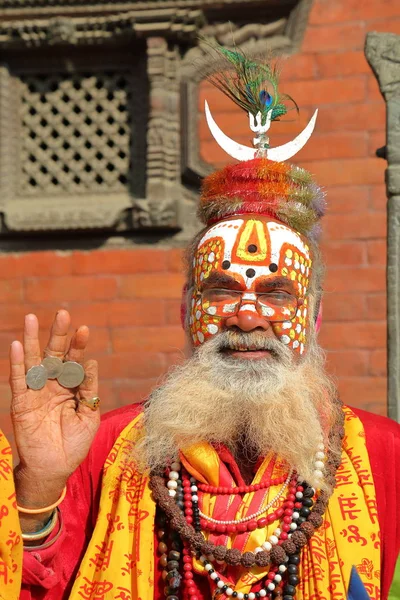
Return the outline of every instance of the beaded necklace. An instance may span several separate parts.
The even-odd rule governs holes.
[[[323,521],[322,517],[330,500],[326,492],[321,491],[314,503],[314,490],[305,482],[290,480],[287,498],[280,509],[274,512],[274,520],[282,516],[282,521],[272,536],[253,552],[242,553],[236,549],[228,549],[223,545],[215,545],[205,540],[202,531],[205,522],[218,527],[226,527],[225,532],[232,533],[226,528],[246,524],[242,523],[213,522],[203,518],[198,505],[198,492],[211,493],[183,471],[180,476],[180,463],[171,464],[167,486],[164,478],[158,475],[151,475],[150,484],[154,499],[158,505],[157,518],[160,557],[159,562],[163,579],[166,583],[164,590],[167,600],[180,600],[180,585],[184,582],[184,597],[193,600],[199,600],[199,593],[193,578],[192,557],[197,556],[204,565],[205,571],[216,587],[213,597],[232,597],[241,600],[254,600],[260,598],[293,600],[298,582],[298,566],[300,562],[300,551]],[[238,592],[217,573],[215,563],[250,568],[254,565],[265,567],[269,565],[269,571],[260,590],[246,594]],[[319,448],[315,466],[319,471],[324,467],[326,472],[325,479],[334,488],[336,470],[340,463],[340,452],[329,453],[325,464],[321,465],[323,448]],[[342,422],[331,429],[330,440],[332,447],[341,448],[344,431]],[[253,519],[245,523],[256,523],[256,527],[263,527],[262,521]],[[267,515],[265,525],[271,521],[272,515]],[[168,522],[171,532],[167,535],[166,526]],[[168,553],[167,540],[171,542],[171,549]]]

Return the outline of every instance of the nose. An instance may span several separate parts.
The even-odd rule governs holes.
[[[270,328],[270,323],[263,317],[256,312],[241,309],[237,314],[230,317],[225,321],[225,327],[230,328],[236,327],[245,332],[249,332],[254,330],[260,328],[266,331]]]

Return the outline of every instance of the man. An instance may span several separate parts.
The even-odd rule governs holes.
[[[341,406],[329,377],[325,374],[323,356],[315,338],[321,295],[322,267],[316,239],[318,222],[323,212],[320,192],[306,171],[271,158],[266,132],[270,122],[284,113],[283,96],[269,94],[250,85],[255,63],[247,66],[240,100],[254,117],[252,128],[258,133],[252,158],[205,178],[199,213],[205,224],[188,251],[184,322],[193,354],[154,391],[145,406],[130,406],[106,415],[98,431],[97,367],[94,361],[84,362],[89,329],[80,326],[67,346],[69,315],[65,310],[57,313],[43,357],[38,342],[38,321],[33,314],[25,318],[24,343],[14,342],[11,351],[13,418],[20,461],[15,477],[26,555],[22,599],[122,600],[235,598],[249,600],[266,597],[303,600],[388,597],[400,544],[398,523],[400,443],[399,426],[386,419]]]

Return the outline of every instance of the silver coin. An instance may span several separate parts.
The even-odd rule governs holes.
[[[83,367],[79,363],[71,361],[66,361],[68,362],[63,363],[63,369],[61,374],[56,378],[61,386],[68,388],[74,388],[78,386],[83,382],[85,375]]]
[[[48,379],[55,379],[61,375],[63,368],[63,362],[59,358],[53,357],[47,357],[42,360],[42,364],[45,368],[47,372]]]
[[[45,385],[47,380],[47,371],[43,365],[32,366],[27,372],[26,375],[26,382],[28,387],[33,390],[38,390],[42,389]]]

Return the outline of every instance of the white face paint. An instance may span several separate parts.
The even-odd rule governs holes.
[[[236,280],[238,285],[235,289],[243,291],[239,315],[246,311],[253,315],[256,311],[257,293],[265,288],[265,282],[283,280],[289,282],[282,284],[297,300],[299,307],[294,318],[290,320],[293,312],[286,307],[261,306],[260,317],[267,319],[273,317],[276,321],[271,322],[276,335],[284,343],[299,352],[305,339],[306,317],[304,310],[307,303],[308,273],[311,265],[310,251],[305,238],[295,231],[283,224],[267,217],[256,217],[251,215],[224,220],[214,225],[207,230],[199,242],[195,257],[193,275],[195,286],[195,294],[203,289],[204,284],[212,274],[226,275]],[[196,304],[192,310],[193,321],[191,325],[192,338],[195,344],[199,343],[199,331],[205,340],[211,335],[215,335],[215,328],[222,329],[226,320],[236,311],[237,304],[230,301],[223,306],[221,314],[213,305],[201,307]],[[218,318],[217,314],[225,315]]]

